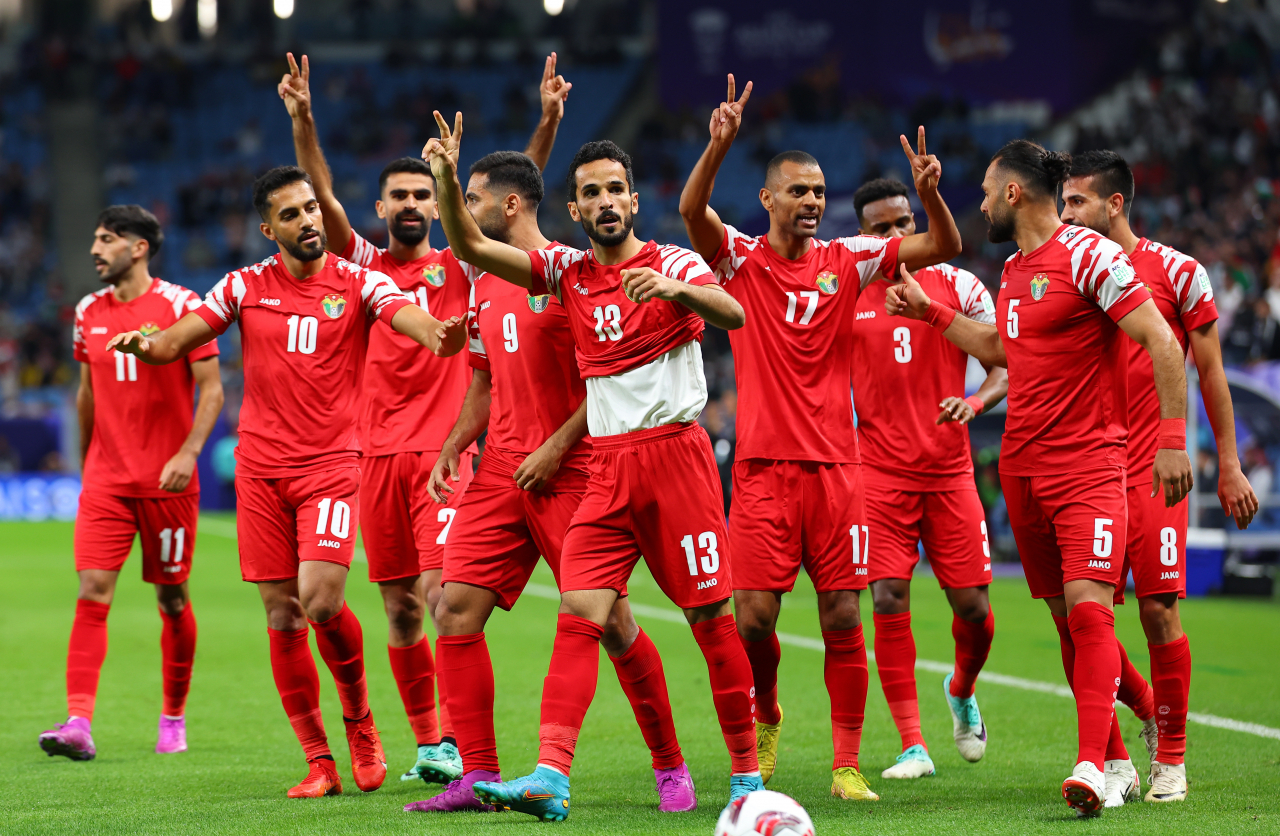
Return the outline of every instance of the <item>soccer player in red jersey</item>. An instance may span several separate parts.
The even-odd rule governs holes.
[[[868,681],[867,660],[859,609],[859,591],[868,585],[870,556],[859,453],[850,398],[854,310],[860,292],[879,277],[892,278],[900,262],[918,270],[960,253],[960,235],[937,189],[941,166],[925,152],[924,129],[919,130],[919,155],[901,138],[930,222],[928,233],[886,238],[867,236],[822,240],[816,237],[825,208],[825,179],[816,159],[801,151],[783,152],[769,162],[759,197],[770,218],[768,233],[755,239],[722,222],[709,203],[717,172],[738,131],[751,84],[736,101],[733,75],[728,76],[728,98],[711,114],[709,143],[680,196],[680,208],[693,248],[712,265],[725,289],[747,312],[747,326],[730,334],[738,393],[737,443],[729,524],[738,561],[733,599],[739,634],[752,665],[757,701],[757,752],[765,781],[775,769],[782,712],[776,695],[780,649],[775,631],[782,595],[792,589],[802,564],[815,586],[826,654],[825,681],[830,696],[834,755],[831,794],[853,800],[877,800],[857,768]]]
[[[603,631],[637,561],[643,556],[660,587],[684,612],[707,662],[713,699],[732,761],[731,794],[735,798],[762,787],[752,740],[752,705],[749,661],[737,640],[728,596],[731,580],[720,487],[709,437],[695,422],[707,398],[699,340],[707,322],[730,329],[743,325],[743,308],[719,288],[704,260],[686,249],[637,240],[632,228],[639,206],[629,157],[611,141],[590,142],[579,149],[568,169],[569,215],[582,224],[592,242],[592,250],[524,250],[487,238],[465,209],[455,167],[463,119],[459,113],[453,131],[437,113],[442,139],[431,139],[423,151],[437,177],[442,223],[459,258],[529,291],[534,298],[553,294],[564,305],[586,387],[588,428],[593,446],[586,492],[565,535],[560,562],[561,609],[553,655],[544,685],[538,766],[532,775],[505,783],[477,782],[473,788],[481,799],[550,820],[564,819],[569,813],[569,770],[581,725],[594,694]]]
[[[911,629],[910,586],[920,542],[953,610],[952,633],[955,640],[955,670],[944,679],[943,691],[953,716],[953,736],[962,757],[973,763],[984,755],[988,735],[974,693],[976,679],[989,654],[994,628],[988,593],[991,576],[991,557],[984,511],[976,489],[966,423],[1004,398],[1008,388],[1007,370],[993,367],[975,395],[963,398],[968,356],[924,323],[884,316],[885,284],[867,286],[858,300],[853,336],[853,378],[865,483],[871,559],[869,579],[873,597],[877,670],[902,743],[902,752],[881,777],[910,779],[936,772],[921,730],[915,675],[916,649]],[[862,185],[853,197],[861,233],[893,239],[915,234],[916,226],[904,183],[878,178]],[[994,303],[981,281],[971,273],[942,263],[914,274],[927,293],[978,322],[994,324]]]
[[[364,456],[361,469],[361,526],[371,581],[379,584],[388,620],[390,665],[417,743],[415,763],[400,778],[451,781],[460,776],[462,765],[444,705],[437,714],[435,665],[423,621],[440,596],[443,553],[458,504],[473,474],[474,443],[459,453],[459,491],[442,507],[436,507],[428,493],[429,474],[466,394],[473,373],[464,355],[438,358],[391,329],[375,329],[370,335],[360,427]],[[322,152],[311,108],[308,58],[303,55],[300,68],[289,53],[290,69],[278,89],[291,117],[298,165],[312,176],[330,246],[348,260],[388,275],[416,304],[442,318],[466,313],[471,288],[466,268],[450,252],[433,249],[427,236],[436,211],[435,185],[428,167],[421,159],[407,157],[392,161],[381,171],[376,213],[387,222],[389,247],[380,249],[355,232],[333,190],[333,179]],[[546,163],[571,85],[555,73],[556,54],[547,57],[541,84],[543,117],[528,147],[540,166]]]
[[[500,781],[493,717],[494,677],[484,633],[484,625],[496,606],[510,611],[542,554],[558,580],[564,536],[587,486],[591,443],[587,438],[586,387],[577,368],[567,310],[553,295],[531,296],[523,289],[485,272],[473,284],[470,311],[470,360],[475,372],[467,398],[432,472],[432,493],[443,502],[454,489],[461,452],[488,428],[485,456],[460,504],[445,555],[444,588],[437,612],[440,670],[448,670],[449,707],[464,762],[464,774],[434,798],[407,805],[406,810],[447,812],[486,809],[471,789],[477,781]],[[601,638],[652,752],[661,812],[680,812],[697,808],[694,787],[677,741],[661,660],[651,640],[635,623],[625,596],[617,598]],[[465,196],[468,210],[486,236],[524,250],[569,251],[543,237],[537,225],[537,208],[544,196],[543,176],[535,162],[524,154],[503,150],[473,163]]]
[[[1167,507],[1181,501],[1192,486],[1192,469],[1185,450],[1185,376],[1179,344],[1120,246],[1092,231],[1062,224],[1057,208],[1057,189],[1069,173],[1070,156],[1017,139],[1003,146],[990,161],[982,186],[991,242],[1015,241],[1020,249],[1005,263],[994,326],[968,319],[930,297],[908,273],[886,294],[886,312],[922,318],[981,363],[1009,368],[1008,412],[1001,454],[1001,479],[1011,523],[1032,596],[1045,599],[1054,617],[1067,620],[1061,648],[1078,711],[1078,763],[1061,787],[1064,798],[1082,815],[1098,814],[1106,801],[1104,769],[1121,671],[1120,649],[1114,633],[1113,595],[1121,579],[1126,537],[1127,389],[1125,368],[1111,361],[1125,351],[1122,332],[1137,341],[1151,358],[1161,420],[1152,474],[1152,498],[1162,489]]]
[[[254,205],[263,219],[262,234],[279,245],[279,252],[260,263],[231,272],[212,289],[201,306],[157,334],[145,335],[136,330],[114,336],[106,345],[156,366],[174,362],[238,322],[243,346],[245,389],[237,454],[237,522],[242,578],[257,584],[267,615],[273,673],[284,707],[309,763],[309,775],[289,792],[289,797],[316,797],[341,793],[341,783],[322,727],[317,669],[307,645],[308,624],[315,626],[317,645],[333,676],[342,706],[356,784],[363,792],[378,789],[386,775],[385,759],[367,700],[361,627],[344,600],[346,576],[353,554],[359,507],[360,453],[358,424],[363,367],[371,332],[379,321],[442,356],[456,354],[465,344],[465,323],[457,317],[443,323],[407,299],[387,276],[326,253],[322,214],[307,173],[294,166],[282,166],[269,171],[254,183]]]
[[[107,617],[120,573],[137,533],[141,538],[143,580],[154,584],[163,625],[161,634],[163,698],[156,753],[173,753],[187,750],[184,715],[198,630],[189,597],[188,580],[195,543],[200,498],[195,463],[224,403],[215,341],[211,338],[192,349],[185,364],[155,369],[139,365],[133,356],[103,350],[111,335],[126,329],[152,333],[171,325],[201,302],[191,290],[150,276],[149,262],[162,245],[163,235],[156,217],[138,205],[110,206],[99,215],[91,252],[98,275],[108,286],[83,298],[75,310],[74,355],[82,367],[76,401],[80,424],[83,476],[74,547],[79,590],[66,665],[68,721],[40,735],[39,744],[49,754],[90,761],[96,754],[91,728],[99,675],[107,651]],[[149,432],[137,433],[137,424],[146,421]],[[193,420],[194,385],[200,388]]]
[[[1141,622],[1148,640],[1153,700],[1146,703],[1145,722],[1158,713],[1157,751],[1152,753],[1147,802],[1179,801],[1186,798],[1185,735],[1191,662],[1189,643],[1179,618],[1178,599],[1186,596],[1186,538],[1189,514],[1184,502],[1168,507],[1148,494],[1141,480],[1154,463],[1160,432],[1160,410],[1151,362],[1136,343],[1127,343],[1129,414],[1126,569],[1132,567]],[[1121,156],[1111,151],[1092,151],[1073,156],[1071,174],[1063,186],[1063,220],[1103,234],[1123,247],[1185,354],[1190,351],[1198,371],[1206,409],[1217,442],[1219,462],[1218,494],[1224,511],[1244,530],[1258,510],[1258,501],[1241,468],[1236,449],[1234,412],[1222,360],[1215,305],[1206,271],[1195,259],[1169,247],[1135,235],[1128,220],[1135,189],[1132,171]]]

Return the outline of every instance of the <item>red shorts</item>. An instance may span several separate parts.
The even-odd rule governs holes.
[[[544,557],[560,586],[560,563],[566,532],[586,490],[587,474],[563,469],[555,477],[553,490],[527,491],[518,487],[509,468],[497,465],[487,453],[459,505],[449,541],[445,548],[443,582],[458,582],[489,589],[498,596],[498,606],[509,611],[524,589],[540,556]]]
[[[199,507],[199,492],[168,497],[148,498],[123,497],[86,489],[81,492],[74,534],[75,567],[77,571],[88,570],[120,571],[129,555],[136,534],[140,535],[142,556],[142,579],[147,583],[177,585],[188,580],[196,535]]]
[[[1118,467],[1102,467],[1068,474],[1023,477],[1001,474],[1001,483],[1015,540],[1033,598],[1055,597],[1064,594],[1064,583],[1077,580],[1093,580],[1117,586],[1121,584],[1127,531],[1127,520],[1124,470]]]
[[[473,476],[473,454],[461,453],[459,468],[460,482],[451,484],[456,489],[446,505],[438,505],[428,492],[430,474],[439,456],[439,452],[406,452],[362,459],[360,489],[363,514],[360,521],[363,543],[369,566],[369,581],[378,582],[413,577],[427,571],[441,569],[444,561],[444,549],[456,511]]]
[[[922,542],[931,567],[941,587],[945,589],[961,589],[989,585],[992,579],[990,549],[984,511],[975,488],[935,492],[902,491],[877,485],[869,479],[866,494],[871,582],[886,579],[911,579],[919,558],[918,543]]]
[[[729,522],[739,563],[734,588],[791,592],[802,564],[819,592],[867,588],[869,574],[866,517],[861,465],[755,459],[736,461],[733,471],[733,491]]]
[[[1179,598],[1186,598],[1186,544],[1188,525],[1188,512],[1186,499],[1171,508],[1165,506],[1163,491],[1152,499],[1150,486],[1134,485],[1127,490],[1128,534],[1122,580],[1126,579],[1132,567],[1136,594],[1139,598],[1162,594],[1177,594]],[[1124,584],[1117,588],[1115,603],[1124,603]]]
[[[671,424],[593,440],[589,482],[584,496],[564,539],[560,579],[562,591],[613,589],[624,595],[631,572],[642,555],[663,593],[682,609],[704,606],[728,599],[732,591],[729,550],[723,510],[723,495],[709,437],[698,424]]]
[[[242,576],[248,582],[278,581],[296,578],[301,561],[323,561],[349,567],[353,556],[359,507],[360,466],[350,465],[294,477],[274,478],[236,477],[237,530]]]

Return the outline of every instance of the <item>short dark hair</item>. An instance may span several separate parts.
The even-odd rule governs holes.
[[[253,203],[260,216],[265,220],[269,220],[270,195],[279,189],[297,182],[304,182],[310,185],[312,181],[310,175],[304,170],[297,166],[278,166],[268,171],[255,180],[253,187]]]
[[[790,150],[779,153],[767,163],[765,180],[766,184],[772,181],[778,175],[783,164],[789,162],[804,166],[808,165],[819,166],[817,159],[806,152],[798,150]]]
[[[631,157],[611,140],[598,140],[586,143],[578,150],[570,164],[566,180],[567,193],[570,201],[577,201],[577,189],[576,172],[580,167],[599,160],[610,160],[620,164],[624,167],[629,192],[634,190],[634,177]]]
[[[1108,150],[1092,150],[1073,155],[1070,173],[1070,177],[1093,177],[1093,190],[1104,199],[1114,194],[1120,194],[1124,200],[1124,211],[1127,217],[1135,195],[1135,182],[1133,173],[1126,160],[1116,152]]]
[[[498,151],[489,154],[472,164],[469,170],[470,175],[482,174],[487,177],[489,191],[518,194],[531,208],[536,208],[545,196],[545,187],[541,171],[533,160],[526,154],[514,151]]]
[[[432,179],[434,186],[434,177],[429,165],[420,158],[406,156],[393,160],[384,167],[379,176],[379,196],[382,193],[390,176],[396,173],[410,173],[424,175]]]
[[[908,197],[908,191],[906,185],[897,180],[888,178],[877,178],[864,183],[855,193],[853,199],[854,208],[860,224],[863,218],[863,210],[868,204],[891,197]]]
[[[1068,152],[1049,151],[1037,143],[1023,139],[1011,140],[993,155],[992,162],[996,162],[1000,168],[1018,175],[1024,188],[1041,197],[1056,197],[1058,188],[1071,172],[1072,157]]]
[[[127,205],[112,205],[103,210],[98,217],[97,226],[120,236],[126,235],[133,236],[148,243],[148,262],[158,253],[164,241],[164,236],[158,220],[152,213],[140,205],[131,204]]]

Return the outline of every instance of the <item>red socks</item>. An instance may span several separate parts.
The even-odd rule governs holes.
[[[1157,760],[1162,763],[1175,765],[1184,763],[1186,743],[1186,728],[1191,670],[1191,657],[1188,638],[1185,634],[1179,640],[1163,645],[1149,645],[1151,661],[1152,685],[1155,695],[1154,703],[1158,706],[1159,738]]]
[[[603,628],[586,619],[562,612],[558,617],[557,630],[549,670],[545,679],[541,707],[540,744],[538,764],[553,767],[568,777],[579,732],[596,690],[599,662],[599,641],[603,634]]]
[[[617,658],[611,658],[622,689],[630,702],[642,735],[652,754],[653,769],[665,769],[679,766],[684,760],[676,735],[662,662],[656,647],[644,631],[640,629],[637,638],[624,654]]]
[[[731,760],[732,774],[750,774],[759,772],[755,741],[755,702],[751,695],[752,685],[752,667],[742,643],[737,639],[736,628],[732,615],[726,615],[692,625],[692,632],[707,663],[709,679],[714,705]],[[863,689],[865,696],[865,659]],[[776,684],[776,662],[773,675]]]
[[[448,682],[458,745],[464,763],[464,772],[479,770],[499,772],[499,763],[496,748],[493,713],[494,699],[494,674],[484,633],[453,636],[440,636],[437,640],[437,658],[441,681]]]
[[[825,648],[824,679],[830,696],[834,753],[833,770],[845,767],[858,768],[858,755],[863,726],[869,678],[866,651],[862,627],[860,623],[854,628],[822,632]]]
[[[161,638],[163,694],[162,714],[171,717],[183,716],[190,685],[191,674],[197,638],[197,624],[189,601],[178,616],[172,616],[160,609],[163,624]]]
[[[364,668],[362,630],[357,618],[344,603],[340,612],[324,622],[310,622],[315,629],[318,650],[333,675],[345,718],[349,720],[361,720],[369,714]]]
[[[438,676],[436,685],[439,689],[439,696],[438,715],[440,727],[440,739],[447,739],[456,742],[455,730],[450,715],[444,693],[443,678]],[[436,654],[439,654],[439,640],[437,636]]]
[[[417,744],[421,745],[438,743],[440,739],[435,697],[435,666],[428,641],[425,635],[418,643],[405,647],[388,646],[390,665]]]
[[[752,641],[739,637],[749,661],[752,672],[756,699],[756,717],[759,722],[773,725],[781,721],[777,689],[777,674],[780,661],[780,645],[775,633],[761,641]]]
[[[955,641],[955,670],[950,685],[950,696],[965,698],[973,696],[976,680],[988,657],[994,634],[994,614],[989,610],[987,616],[982,622],[970,622],[953,615],[952,634]]]
[[[92,720],[100,672],[107,650],[107,618],[110,607],[106,604],[80,599],[77,603],[70,639],[67,659],[66,680],[68,716],[77,716]]]
[[[925,745],[921,730],[917,690],[914,671],[917,655],[911,627],[911,612],[893,614],[873,613],[875,630],[874,643],[878,673],[890,713],[900,734],[903,750],[913,745]]]
[[[320,711],[318,673],[307,642],[308,630],[279,631],[268,628],[272,672],[285,711],[308,760],[313,760],[319,757],[332,757],[327,742]]]
[[[1114,612],[1106,607],[1091,600],[1074,605],[1067,619],[1075,655],[1074,673],[1072,685],[1077,705],[1079,750],[1077,762],[1093,762],[1099,770],[1103,769],[1109,735],[1114,714],[1114,703],[1120,671],[1119,650],[1114,631]]]
[[[1117,699],[1132,710],[1140,720],[1148,720],[1154,716],[1154,699],[1151,687],[1136,668],[1132,665],[1122,644],[1117,641],[1121,664],[1121,680],[1117,692]]]

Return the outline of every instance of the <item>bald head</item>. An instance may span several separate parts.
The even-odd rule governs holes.
[[[777,191],[777,187],[784,176],[784,170],[789,173],[798,169],[812,168],[821,171],[817,159],[805,152],[797,150],[792,150],[780,153],[770,160],[767,166],[766,173],[765,187],[771,191]]]

